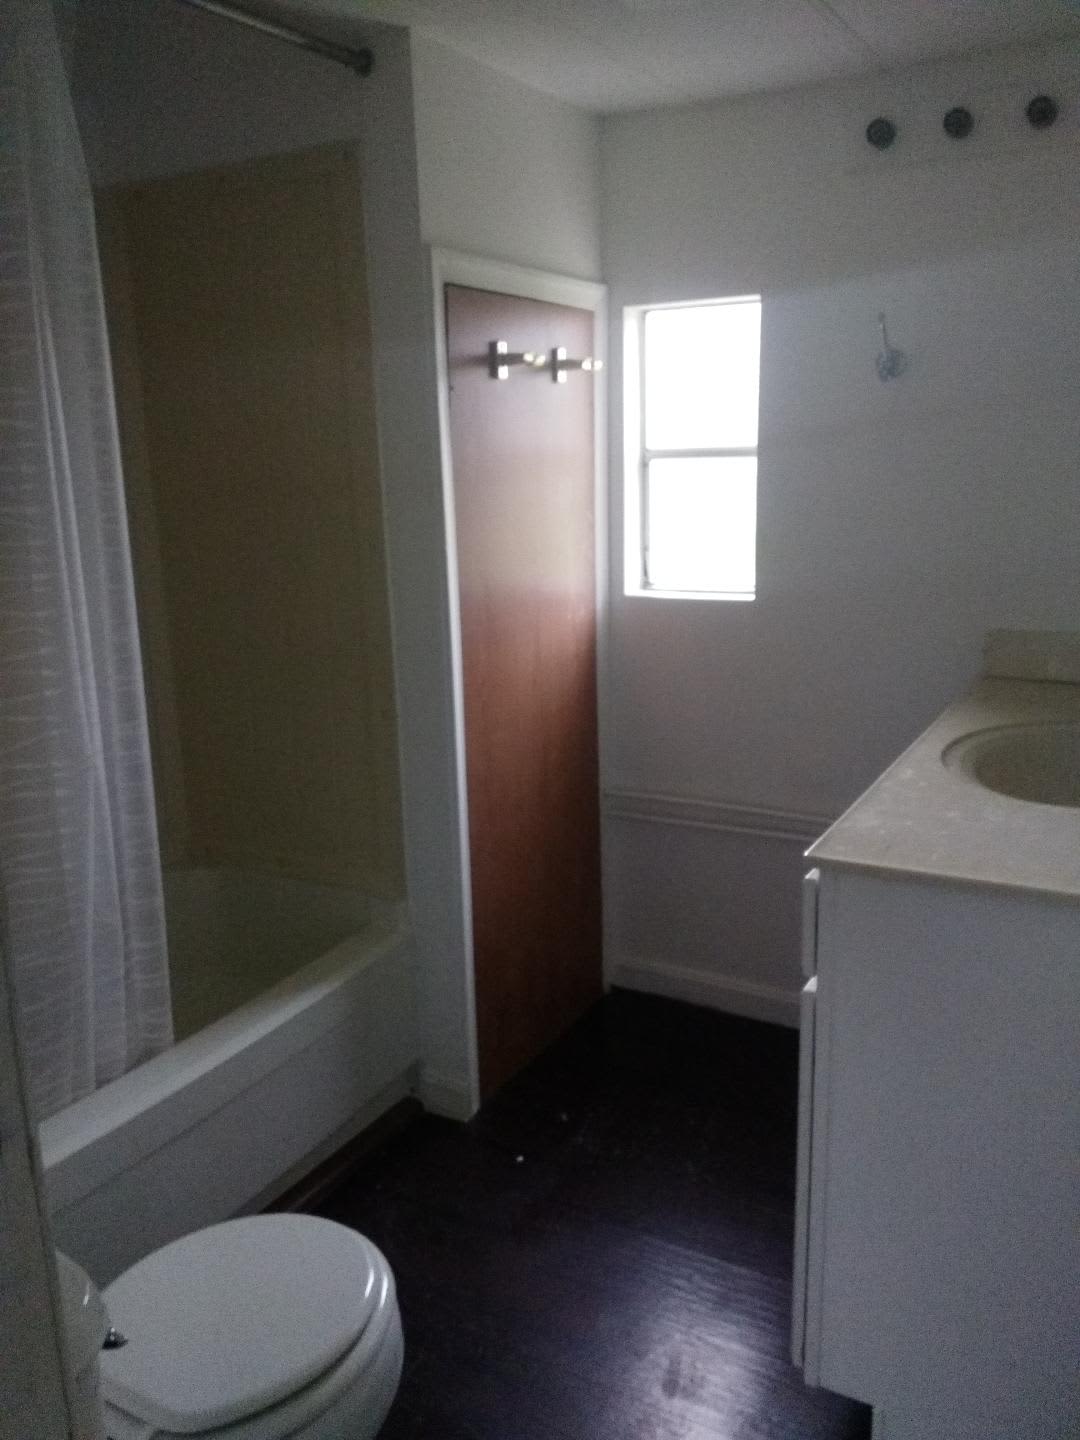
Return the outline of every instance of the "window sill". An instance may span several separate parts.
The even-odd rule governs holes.
[[[628,598],[637,598],[715,602],[753,602],[756,598],[756,592],[723,592],[676,590],[667,590],[649,587],[625,588],[624,595]]]

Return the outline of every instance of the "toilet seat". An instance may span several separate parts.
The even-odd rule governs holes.
[[[139,1262],[104,1292],[112,1323],[129,1338],[128,1346],[102,1355],[102,1379],[110,1440],[269,1440],[374,1435],[388,1410],[401,1372],[402,1342],[393,1278],[385,1259],[365,1237],[331,1222],[307,1216],[277,1215],[233,1221],[188,1236]]]

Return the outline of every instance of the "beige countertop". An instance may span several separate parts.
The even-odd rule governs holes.
[[[951,705],[807,852],[811,861],[888,872],[902,872],[1080,898],[1080,809],[1014,799],[987,789],[961,770],[947,765],[941,756],[948,746],[969,734],[994,727],[1045,722],[1080,721],[1080,684],[990,678],[981,680],[967,696]]]

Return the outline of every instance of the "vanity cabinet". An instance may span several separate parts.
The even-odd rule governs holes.
[[[875,1406],[874,1440],[1078,1440],[1080,1418],[1080,897],[831,860],[829,845],[819,842],[805,889],[794,1349],[807,1380]],[[1073,859],[1080,877],[1080,827]]]

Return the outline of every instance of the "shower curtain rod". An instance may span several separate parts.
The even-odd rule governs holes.
[[[362,76],[370,75],[374,64],[373,52],[367,48],[352,48],[260,16],[241,6],[229,3],[225,0],[178,0],[178,2],[244,26],[343,64]]]

